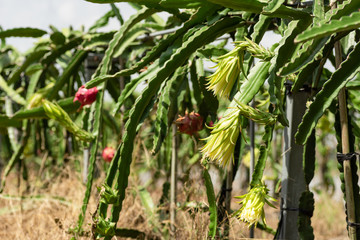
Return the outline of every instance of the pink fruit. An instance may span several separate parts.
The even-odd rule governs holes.
[[[81,104],[80,108],[81,110],[84,105],[89,105],[93,103],[96,99],[96,96],[98,92],[98,90],[96,87],[88,89],[86,89],[84,85],[80,87],[76,93],[73,102],[79,101]]]
[[[115,149],[111,147],[107,147],[103,150],[102,155],[103,159],[107,162],[111,162],[113,158],[115,153]]]
[[[182,133],[183,133],[187,134],[191,136],[195,133],[199,131],[203,128],[203,119],[201,115],[200,117],[200,114],[193,112],[189,113],[191,114],[185,113],[185,115],[183,116],[179,115],[179,117],[176,121],[175,123],[178,125],[178,130]]]

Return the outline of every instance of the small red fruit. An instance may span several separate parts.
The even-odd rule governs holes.
[[[89,105],[93,103],[96,99],[96,96],[98,92],[98,89],[95,87],[88,89],[86,89],[84,85],[80,87],[76,93],[73,102],[79,101],[81,104],[79,111],[85,105]]]
[[[211,120],[208,125],[209,128],[210,126],[210,128],[214,126],[214,122]]]
[[[107,162],[111,162],[114,156],[115,152],[114,148],[111,147],[107,147],[103,150],[102,155],[103,159]]]
[[[185,115],[183,116],[179,115],[179,117],[175,122],[178,126],[178,130],[182,133],[183,133],[187,134],[191,136],[195,133],[199,131],[203,128],[203,119],[201,115],[200,117],[200,114],[193,112],[189,113],[191,114],[185,113]]]

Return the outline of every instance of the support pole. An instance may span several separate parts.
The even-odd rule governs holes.
[[[299,199],[302,193],[306,189],[305,180],[303,169],[303,146],[299,145],[295,143],[295,134],[305,112],[306,108],[306,104],[308,96],[306,92],[302,91],[295,93],[291,93],[288,89],[288,93],[286,99],[286,115],[290,125],[284,129],[284,141],[283,158],[281,190],[281,223],[277,240],[278,239],[287,239],[295,240],[299,239],[299,235],[297,229]]]
[[[18,144],[19,132],[17,128],[13,127],[8,127],[7,130],[9,137],[11,146],[14,152],[17,148]],[[5,111],[7,116],[12,117],[13,115],[13,110],[12,101],[9,96],[5,96]]]
[[[102,56],[98,54],[90,53],[87,57],[85,61],[85,82],[87,82],[92,79],[91,78],[101,61]],[[87,144],[84,146],[83,155],[83,181],[84,185],[87,182],[88,170],[90,156],[90,152],[91,144]],[[87,131],[88,126],[89,126],[87,122],[82,123]],[[85,118],[84,121],[88,121],[88,118]]]
[[[89,147],[84,147],[83,154],[83,171],[82,175],[83,179],[83,183],[86,184],[87,180],[88,170],[89,160],[90,154]]]
[[[340,117],[341,131],[341,135],[342,153],[345,154],[350,152],[349,134],[348,117],[347,113],[346,92],[346,87],[340,90],[338,97]],[[353,188],[352,171],[350,161],[344,161],[343,165],[344,171],[345,193],[345,197],[347,209],[347,215],[348,221],[354,223],[356,222],[355,207]],[[336,69],[339,68],[342,61],[342,51],[340,41],[336,41],[334,46],[335,50],[335,61]],[[352,240],[356,240],[356,226],[349,225],[348,228],[349,238]],[[332,9],[334,9],[337,7],[337,0],[331,0]]]
[[[172,126],[172,148],[171,169],[170,190],[170,227],[172,238],[172,239],[176,239],[176,202],[177,182],[177,137],[176,135],[177,131],[177,127],[174,123]]]
[[[233,176],[234,166],[232,161],[231,164],[229,164],[227,171],[226,180],[226,184],[225,201],[226,219],[224,223],[224,238],[228,239],[230,231],[230,223],[229,219],[231,214],[231,200],[232,188]]]
[[[340,117],[341,131],[341,137],[342,153],[346,154],[350,152],[349,131],[347,110],[346,95],[346,87],[340,90],[338,97]],[[354,223],[356,222],[355,209],[355,204],[354,199],[353,188],[352,171],[350,161],[344,161],[343,164],[344,171],[345,191],[345,197],[347,208],[347,213],[348,221]],[[342,54],[340,42],[335,42],[335,52],[336,70],[340,66],[342,59]],[[356,240],[356,226],[350,225],[349,227],[348,225],[349,237],[352,240]]]
[[[255,165],[255,122],[251,120],[249,121],[250,135],[250,166],[249,173],[250,171],[249,178],[249,183],[251,183],[253,176]],[[249,235],[250,238],[254,238],[254,226],[253,224],[250,228]],[[255,103],[254,98],[251,103],[251,107],[255,107]]]
[[[121,94],[125,87],[125,78],[124,76],[120,76],[119,79],[120,90],[120,94]],[[119,62],[120,70],[126,69],[125,68],[125,60],[121,57],[119,58]],[[120,106],[120,112],[122,113],[121,116],[121,122],[123,121],[126,109],[125,108],[125,104],[122,104],[121,108]],[[123,133],[124,126],[122,126],[122,131]]]
[[[0,153],[0,184],[2,181],[3,169],[4,161],[3,157]],[[3,147],[3,143],[4,139],[3,139],[4,137],[1,133],[0,135],[0,147]]]

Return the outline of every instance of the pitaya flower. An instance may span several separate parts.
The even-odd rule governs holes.
[[[266,226],[264,207],[265,203],[269,204],[270,206],[275,208],[270,202],[269,200],[276,201],[276,200],[268,195],[268,190],[264,183],[260,183],[262,184],[257,185],[250,190],[247,194],[241,196],[235,197],[243,200],[237,203],[243,204],[241,208],[238,212],[238,216],[240,220],[249,224],[249,227],[253,225],[258,223],[261,218],[263,222]]]
[[[93,103],[96,99],[96,96],[98,92],[98,89],[95,87],[88,89],[86,89],[84,85],[80,87],[76,93],[73,102],[79,101],[81,104],[79,111],[85,105],[89,105]]]
[[[212,128],[211,135],[204,139],[208,141],[201,150],[203,154],[203,158],[208,158],[212,161],[218,161],[219,165],[226,167],[230,162],[230,160],[233,156],[236,142],[240,132],[240,122],[239,120],[240,112],[238,109],[234,109],[221,119]]]
[[[274,53],[257,44],[249,39],[246,38],[246,41],[235,42],[235,48],[226,54],[217,58],[217,59],[211,61],[217,62],[217,69],[212,75],[208,77],[207,89],[212,90],[216,96],[228,98],[233,87],[240,74],[243,70],[243,64],[245,51],[249,52],[253,56],[262,60],[269,61],[274,55]]]
[[[235,47],[235,49],[213,61],[217,61],[217,69],[214,74],[208,77],[208,83],[207,89],[212,90],[216,96],[223,97],[229,97],[231,91],[233,86],[238,78],[241,71],[241,66],[244,53],[243,49],[240,47]]]
[[[111,162],[113,158],[115,153],[115,149],[111,147],[107,147],[103,150],[102,155],[103,159],[107,162]]]
[[[175,122],[178,126],[178,130],[182,133],[183,133],[187,134],[191,136],[195,133],[203,129],[203,118],[200,114],[193,112],[189,113],[191,114],[185,113],[185,115],[183,116],[179,115],[179,117]]]

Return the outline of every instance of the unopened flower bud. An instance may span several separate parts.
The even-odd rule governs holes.
[[[225,55],[220,57],[215,61],[219,63],[214,67],[218,67],[214,74],[208,77],[209,82],[208,83],[208,89],[213,91],[215,96],[223,97],[227,97],[229,96],[233,86],[238,78],[241,71],[241,66],[244,53],[242,48],[237,47]]]
[[[94,136],[90,133],[84,130],[79,127],[72,121],[70,117],[57,103],[53,103],[43,98],[42,102],[45,113],[48,117],[57,121],[63,126],[70,132],[72,133],[81,140],[88,142],[94,140]]]
[[[260,124],[271,125],[275,124],[277,120],[277,117],[274,115],[270,113],[259,110],[240,102],[235,100],[237,104],[237,108],[240,110],[240,114]]]
[[[211,135],[204,140],[208,141],[202,149],[203,157],[206,158],[206,157],[213,161],[217,160],[219,164],[223,166],[227,166],[234,153],[235,145],[240,132],[240,123],[239,118],[240,110],[234,109],[227,115],[220,119],[218,123],[216,123],[214,127],[212,127]]]
[[[44,96],[43,95],[38,93],[34,93],[30,98],[28,102],[27,109],[31,109],[39,106],[42,104],[42,100]]]
[[[253,56],[257,58],[261,59],[265,61],[269,61],[274,55],[274,53],[246,38],[246,41],[235,42],[235,48],[226,54],[214,60],[218,64],[214,67],[218,67],[215,73],[208,77],[208,89],[213,91],[215,96],[224,97],[229,97],[231,91],[235,83],[239,76],[241,71],[244,71],[243,64],[244,57],[245,51],[249,52]],[[246,72],[242,73],[246,76]]]
[[[98,92],[98,89],[95,87],[88,89],[86,89],[84,85],[80,87],[75,95],[73,102],[79,101],[81,104],[80,108],[81,110],[84,105],[89,105],[93,103],[96,99],[96,96]]]
[[[107,147],[103,150],[102,155],[103,159],[107,162],[111,162],[114,156],[115,152],[114,148],[111,147]]]
[[[277,201],[268,195],[268,190],[265,185],[261,183],[250,190],[247,194],[235,198],[244,199],[239,202],[242,206],[238,214],[239,219],[249,224],[249,227],[255,224],[255,225],[259,222],[260,218],[266,226],[264,207],[265,203],[266,203],[272,207],[275,207],[268,200]]]
[[[42,99],[51,91],[55,84],[53,83],[49,83],[48,85],[43,88],[38,90],[37,92],[32,95],[31,96],[28,100],[27,109],[31,109],[40,106],[42,103]]]
[[[274,54],[273,52],[257,44],[249,39],[245,37],[245,40],[247,41],[242,41],[234,42],[236,46],[243,48],[253,56],[257,58],[261,59],[265,61],[270,61]]]

